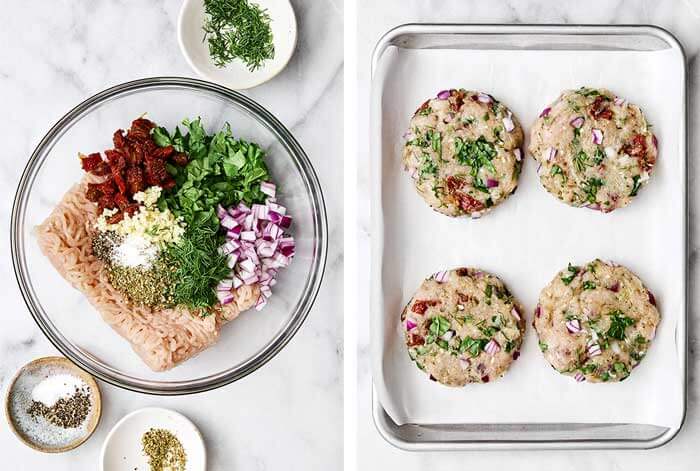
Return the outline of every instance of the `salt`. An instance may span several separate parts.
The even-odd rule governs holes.
[[[150,267],[152,262],[158,256],[158,247],[143,237],[138,235],[127,235],[119,245],[114,248],[112,257],[115,264],[125,267],[134,267],[141,266],[146,268]]]
[[[87,388],[85,382],[75,376],[67,374],[58,374],[49,376],[37,384],[32,390],[31,396],[34,401],[43,403],[47,407],[51,407],[55,405],[58,400],[68,398],[75,394],[76,389],[81,390]]]

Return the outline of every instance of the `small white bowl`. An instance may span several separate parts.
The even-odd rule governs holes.
[[[189,65],[197,74],[210,81],[238,90],[251,88],[261,84],[271,79],[284,69],[291,57],[296,46],[297,36],[297,26],[294,11],[289,0],[250,0],[266,10],[272,19],[270,25],[272,30],[275,53],[274,58],[263,62],[260,68],[252,72],[248,68],[243,62],[237,59],[222,68],[216,66],[210,58],[208,44],[204,39],[204,32],[202,28],[205,19],[204,6],[203,0],[184,0],[180,12],[178,23],[178,41],[182,52]]]
[[[122,418],[112,429],[107,436],[102,448],[100,460],[100,470],[104,471],[139,470],[149,470],[148,460],[142,450],[141,438],[150,428],[160,428],[168,430],[176,436],[182,445],[187,456],[186,471],[204,471],[206,467],[206,451],[203,439],[197,427],[188,419],[180,413],[162,408],[145,408],[134,411]]]

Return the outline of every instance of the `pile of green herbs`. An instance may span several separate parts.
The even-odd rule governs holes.
[[[183,121],[184,133],[178,126],[171,135],[165,128],[159,127],[153,130],[153,140],[161,147],[172,145],[176,151],[186,153],[189,162],[183,167],[168,164],[167,169],[176,181],[175,187],[162,193],[157,205],[161,210],[168,209],[186,222],[186,232],[179,243],[168,248],[166,255],[174,266],[172,293],[174,304],[187,306],[205,316],[216,303],[215,285],[230,274],[226,257],[218,253],[218,248],[225,242],[216,212],[217,204],[227,207],[243,202],[248,205],[265,202],[266,196],[260,189],[260,183],[270,179],[269,171],[264,161],[264,152],[257,144],[234,138],[228,123],[221,131],[208,136],[199,119]]]
[[[204,0],[206,17],[203,27],[205,33],[204,40],[208,42],[210,56],[217,67],[224,67],[235,59],[243,61],[251,72],[260,68],[263,62],[274,58],[275,52],[269,14],[257,4],[250,3],[246,0]]]

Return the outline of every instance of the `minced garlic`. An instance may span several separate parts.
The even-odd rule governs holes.
[[[185,224],[181,217],[177,217],[167,209],[161,211],[156,205],[162,190],[159,186],[154,186],[133,195],[134,200],[143,204],[139,207],[139,211],[131,215],[126,214],[122,220],[114,224],[109,224],[106,220],[118,211],[113,209],[105,209],[95,224],[95,228],[102,232],[112,231],[122,236],[138,236],[161,248],[168,244],[179,243],[185,230]]]

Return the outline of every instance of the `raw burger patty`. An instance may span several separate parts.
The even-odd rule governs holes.
[[[559,273],[541,292],[533,323],[539,337],[540,348],[551,365],[560,373],[574,377],[577,381],[606,382],[621,381],[628,377],[632,370],[646,355],[660,319],[654,296],[644,286],[637,276],[622,266],[597,259],[588,264],[580,267],[570,265]]]
[[[437,97],[424,102],[411,119],[403,152],[404,167],[413,178],[415,187],[419,194],[434,210],[449,216],[469,216],[477,218],[506,199],[516,189],[521,166],[523,132],[517,120],[507,108],[488,94],[472,91],[452,89],[440,92]]]
[[[606,212],[626,206],[648,181],[657,158],[657,142],[640,108],[623,100],[606,89],[583,88],[564,91],[554,103],[543,110],[532,129],[529,151],[539,164],[538,172],[542,185],[552,194],[569,205],[579,207],[583,206]]]
[[[469,383],[484,383],[501,377],[519,353],[525,328],[522,308],[498,277],[477,269],[459,268],[454,270],[439,272],[424,281],[402,313],[401,320],[409,355],[419,368],[427,372],[430,378],[448,386],[463,386]]]

